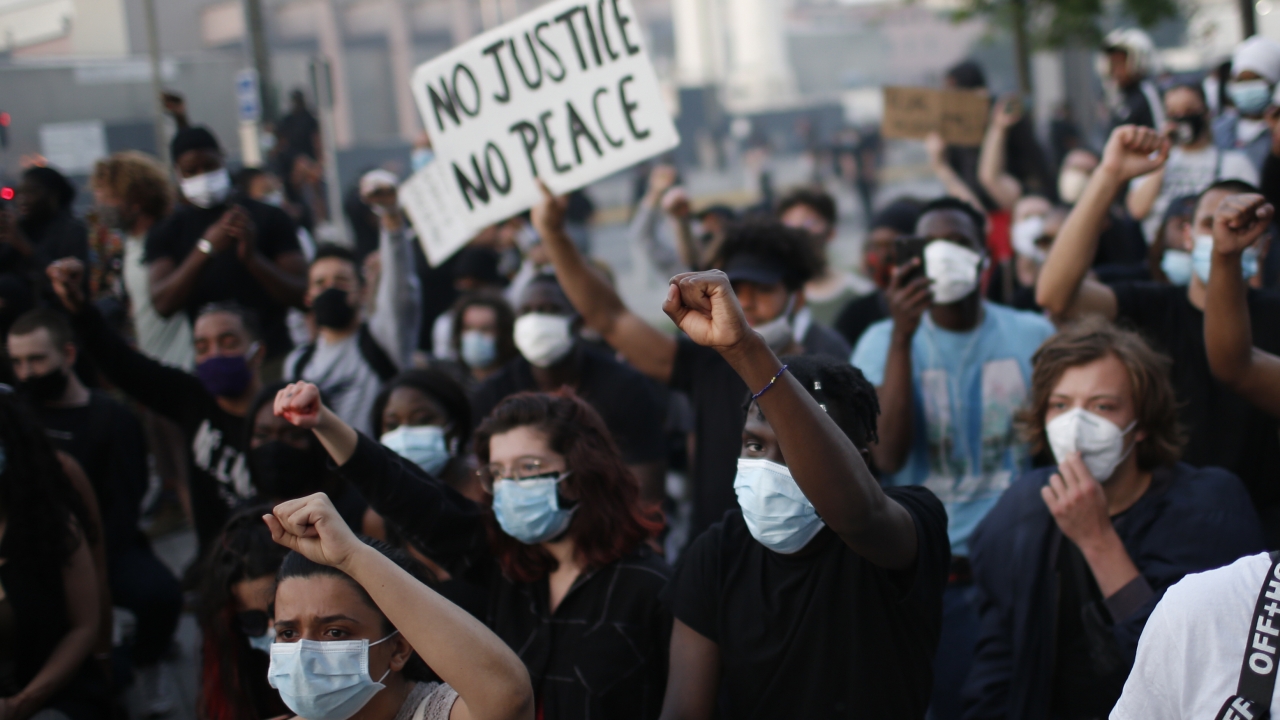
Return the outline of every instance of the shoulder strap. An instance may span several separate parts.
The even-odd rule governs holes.
[[[1236,694],[1228,698],[1217,715],[1217,720],[1264,720],[1269,717],[1270,706],[1275,689],[1277,669],[1277,651],[1280,646],[1280,620],[1274,617],[1280,613],[1280,550],[1270,553],[1271,563],[1261,589],[1249,627],[1244,655]]]
[[[367,324],[362,323],[358,333],[358,346],[362,356],[382,382],[387,382],[398,373],[399,369],[372,335],[368,328]]]
[[[311,342],[305,346],[294,365],[293,369],[287,368],[285,372],[292,371],[292,378],[285,378],[291,380],[301,380],[306,367],[308,366],[316,351],[316,342]]]

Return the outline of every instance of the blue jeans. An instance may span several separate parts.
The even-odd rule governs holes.
[[[928,716],[930,720],[959,720],[962,713],[961,692],[968,675],[974,655],[979,626],[977,590],[972,583],[952,583],[945,588],[943,598],[943,616],[939,643],[933,666],[934,680]]]

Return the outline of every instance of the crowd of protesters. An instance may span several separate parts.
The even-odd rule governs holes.
[[[866,143],[836,161],[856,183],[868,224],[858,273],[836,265],[837,201],[818,184],[748,209],[696,204],[673,165],[653,165],[627,231],[638,257],[671,279],[661,308],[677,331],[652,325],[622,299],[609,268],[590,255],[587,195],[543,196],[532,210],[486,229],[443,265],[428,266],[389,170],[365,172],[345,204],[355,242],[324,242],[318,127],[299,93],[281,125],[271,167],[231,171],[218,137],[188,120],[176,95],[164,99],[178,121],[167,169],[142,152],[120,152],[96,163],[88,223],[72,213],[75,185],[51,167],[24,171],[15,211],[0,210],[0,326],[8,350],[0,385],[0,720],[104,720],[121,717],[124,688],[135,685],[145,718],[180,712],[168,656],[183,609],[193,610],[201,635],[196,716],[202,720],[311,720],[843,718],[1017,719],[1258,718],[1272,705],[1280,642],[1280,543],[1280,261],[1268,252],[1280,198],[1280,43],[1256,37],[1239,44],[1227,73],[1204,82],[1160,82],[1152,42],[1140,30],[1117,30],[1104,44],[1112,122],[1104,145],[1042,149],[1018,98],[996,98],[980,147],[950,147],[936,134],[923,143],[943,196],[873,198]],[[199,557],[180,577],[159,560],[139,517],[160,507],[192,523]],[[947,71],[947,87],[985,89],[982,67],[967,61]],[[669,477],[684,476],[692,506],[680,537]],[[425,139],[411,157],[414,170],[433,161]]]

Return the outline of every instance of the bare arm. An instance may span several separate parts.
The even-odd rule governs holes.
[[[1068,320],[1087,314],[1099,314],[1114,320],[1118,311],[1114,292],[1105,285],[1086,278],[1097,249],[1098,240],[1112,200],[1128,180],[1163,164],[1168,153],[1168,141],[1148,128],[1122,126],[1114,131],[1106,146],[1102,162],[1092,176],[1081,197],[1064,222],[1049,252],[1036,284],[1036,301],[1057,320]]]
[[[1242,274],[1242,252],[1266,232],[1274,210],[1261,195],[1235,195],[1224,200],[1214,218],[1214,254],[1207,291],[1204,325],[1205,342],[1211,370],[1216,378],[1265,411],[1280,416],[1280,358],[1253,346],[1250,316],[1247,300],[1247,285]]]
[[[460,695],[459,705],[455,705],[450,717],[465,720],[533,720],[534,698],[527,669],[513,651],[481,622],[411,576],[382,553],[358,540],[323,493],[280,504],[265,519],[275,541],[315,561],[335,567],[357,582],[427,664]]]
[[[937,179],[943,184],[945,194],[963,200],[986,214],[980,200],[947,162],[945,158],[946,144],[938,133],[931,133],[925,140],[926,150],[929,155],[931,169]]]
[[[791,374],[778,372],[783,366],[758,333],[751,331],[726,276],[720,271],[682,274],[673,279],[663,309],[695,343],[717,349],[752,390],[763,388],[775,377],[774,387],[759,397],[758,405],[772,427],[793,478],[823,520],[854,551],[876,565],[897,571],[914,565],[917,553],[917,536],[914,521],[906,509],[886,496],[864,461],[859,449]]]
[[[600,333],[608,344],[623,355],[629,363],[641,372],[664,384],[668,383],[673,373],[677,346],[675,338],[653,327],[627,308],[615,290],[584,259],[565,232],[563,223],[564,201],[552,196],[543,186],[544,202],[534,209],[533,220],[555,269],[558,280],[570,301],[582,316],[587,326]]]
[[[164,317],[170,317],[185,307],[204,267],[212,256],[197,247],[191,250],[179,265],[170,258],[156,258],[149,263],[149,283],[152,303],[157,312]],[[209,242],[213,253],[227,252],[234,247],[238,235],[248,220],[242,209],[234,206],[206,229],[203,239]]]
[[[69,627],[42,668],[18,694],[7,699],[0,707],[7,710],[10,717],[29,717],[40,709],[74,676],[93,650],[97,642],[100,619],[99,581],[90,549],[81,533],[78,545],[62,572],[64,595],[68,615]]]
[[[992,117],[982,144],[979,160],[978,175],[979,182],[998,206],[1004,209],[1011,209],[1023,193],[1020,182],[1006,171],[1005,147],[1009,128],[1020,119],[1020,113],[1014,111],[1013,103],[1017,100],[1004,99],[993,108]]]
[[[1126,200],[1126,206],[1132,217],[1138,220],[1144,220],[1151,212],[1163,186],[1164,170],[1163,166],[1146,176],[1137,180],[1131,188]]]
[[[913,420],[914,406],[912,364],[912,340],[922,318],[932,301],[928,278],[921,276],[907,282],[908,277],[919,265],[918,259],[910,265],[894,269],[889,287],[886,293],[893,325],[882,384],[877,389],[881,410],[878,432],[879,441],[870,446],[871,455],[880,470],[891,473],[899,471],[906,462],[913,442]]]
[[[669,661],[669,675],[660,720],[711,720],[714,714],[721,672],[721,653],[718,644],[703,636],[676,619],[673,624]]]

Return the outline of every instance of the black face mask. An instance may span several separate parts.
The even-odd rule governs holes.
[[[319,326],[335,329],[347,329],[355,317],[356,309],[349,304],[348,293],[340,288],[329,288],[317,296],[312,303],[312,309],[315,321]]]
[[[35,402],[46,403],[60,399],[66,391],[69,381],[69,376],[60,369],[49,372],[43,375],[33,376],[18,382],[16,389],[19,394]]]
[[[1207,116],[1203,113],[1175,117],[1170,117],[1169,121],[1175,124],[1175,131],[1172,139],[1176,143],[1182,145],[1191,144],[1200,138],[1206,130],[1207,124]]]
[[[318,448],[312,447],[304,450],[279,441],[271,441],[251,450],[249,454],[252,481],[261,497],[282,500],[302,497],[321,490],[326,470]]]

